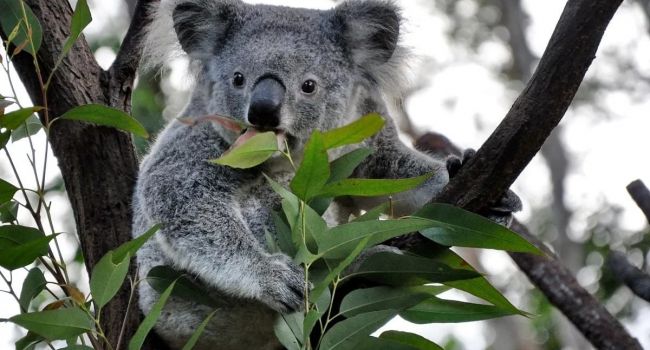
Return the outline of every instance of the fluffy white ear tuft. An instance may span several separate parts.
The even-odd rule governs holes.
[[[151,68],[157,67],[176,57],[186,55],[195,61],[213,55],[220,45],[226,38],[233,25],[240,19],[245,4],[238,0],[162,0],[151,23],[148,27],[145,43],[143,56],[144,68]]]
[[[334,8],[334,23],[342,32],[342,37],[354,63],[372,83],[378,83],[386,90],[397,92],[405,85],[402,69],[409,51],[399,45],[400,33],[400,27],[402,20],[399,8],[391,0],[348,0]]]

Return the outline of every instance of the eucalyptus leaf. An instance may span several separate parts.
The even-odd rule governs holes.
[[[45,236],[42,232],[35,229],[27,227],[15,225],[5,225],[0,227],[0,266],[10,270],[17,269],[28,265],[33,262],[36,258],[47,254],[49,247],[49,243],[56,235]]]
[[[381,130],[385,123],[384,119],[376,113],[364,116],[357,120],[345,126],[325,132],[323,136],[324,145],[326,149],[331,149],[347,145],[359,143],[372,136]]]
[[[13,197],[16,192],[17,192],[18,188],[17,188],[8,182],[4,181],[5,180],[0,179],[0,204],[3,204],[10,201]]]
[[[54,340],[65,339],[77,336],[87,332],[93,329],[93,321],[84,311],[77,307],[70,307],[53,310],[20,314],[10,318],[9,320],[14,323],[49,340]]]
[[[97,264],[93,267],[90,279],[90,288],[93,300],[97,308],[101,309],[105,305],[115,296],[121,287],[128,273],[129,265],[129,259],[130,255],[127,253],[126,257],[117,263],[114,260],[114,252],[110,251],[101,258]]]
[[[356,168],[369,156],[373,153],[372,149],[363,147],[365,148],[359,148],[345,154],[333,161],[330,165],[331,173],[328,182],[330,183],[339,181],[347,178],[351,176]]]
[[[356,289],[346,295],[341,303],[339,312],[346,317],[352,317],[362,313],[392,309],[406,309],[416,305],[428,298],[430,294],[417,289],[401,288],[396,288],[382,286],[363,289]]]
[[[286,321],[283,317],[277,317],[274,326],[274,333],[280,343],[288,350],[301,350],[301,344],[294,333],[289,326]]]
[[[153,225],[149,230],[128,242],[124,243],[115,249],[113,251],[113,263],[117,264],[124,260],[128,256],[132,257],[136,255],[136,253],[154,234],[160,230],[161,225]]]
[[[389,339],[377,338],[369,336],[359,342],[355,348],[355,350],[419,350],[419,349],[408,344],[406,344],[395,341]]]
[[[337,323],[330,330],[326,332],[322,339],[321,345],[320,349],[337,350],[354,350],[359,343],[386,323],[392,318],[397,315],[398,310],[385,310],[361,314]]]
[[[11,130],[5,130],[4,132],[0,131],[0,149],[4,148],[8,142],[11,136]]]
[[[42,271],[36,267],[30,270],[27,275],[23,283],[19,299],[19,303],[22,309],[29,312],[29,306],[32,300],[39,294],[43,291],[47,283]]]
[[[131,339],[128,345],[128,350],[139,350],[142,346],[148,334],[154,326],[161,314],[162,310],[174,288],[175,283],[172,283],[161,295],[139,326],[134,335]]]
[[[304,149],[303,158],[290,185],[293,193],[306,202],[308,201],[318,193],[328,180],[330,176],[330,170],[328,156],[323,143],[323,135],[318,131],[314,131],[311,136]]]
[[[392,330],[384,332],[380,335],[380,339],[386,340],[391,342],[409,346],[414,350],[444,350],[443,348],[429,340],[419,335],[407,332],[406,332]]]
[[[0,223],[11,223],[17,221],[17,216],[19,205],[17,202],[13,200],[0,205]]]
[[[12,142],[16,142],[20,140],[34,135],[38,133],[42,128],[42,124],[40,120],[36,115],[32,114],[24,121],[24,123],[14,130],[11,134],[11,138]]]
[[[210,321],[213,317],[219,310],[215,310],[206,317],[199,326],[193,333],[189,340],[187,342],[183,347],[182,350],[190,350],[194,348],[203,332],[205,331],[205,329]]]
[[[19,339],[15,342],[15,350],[34,350],[37,344],[45,340],[42,336],[30,331],[23,337]]]
[[[504,250],[514,252],[523,252],[541,255],[543,253],[533,245],[516,233],[479,215],[464,210],[447,204],[434,203],[428,204],[416,212],[413,216],[429,219],[435,223],[434,227],[421,230],[421,234],[436,243],[448,246],[454,246]]]
[[[42,28],[37,18],[29,7],[21,0],[4,0],[0,2],[0,23],[4,33],[11,33],[17,26],[19,29],[10,41],[17,46],[27,42],[32,41],[34,50],[32,49],[32,45],[25,45],[23,50],[34,56],[40,47],[42,40]],[[31,30],[31,36],[30,38],[28,27],[25,23],[28,23]],[[25,11],[23,14],[23,7]],[[27,22],[24,21],[26,17]]]
[[[86,122],[104,126],[112,127],[124,131],[129,132],[144,138],[148,138],[149,136],[145,128],[134,118],[120,110],[97,104],[89,104],[76,107],[68,111],[58,118],[64,120],[73,120]]]
[[[512,312],[496,306],[463,302],[443,299],[432,297],[425,301],[407,310],[401,312],[400,316],[406,320],[417,324],[440,323],[452,323],[476,321],[490,319],[515,314]]]
[[[72,16],[71,22],[70,35],[66,40],[63,46],[61,57],[64,57],[68,53],[75,43],[85,27],[92,21],[91,13],[86,0],[77,0],[76,6]]]
[[[399,254],[388,252],[381,252],[372,255],[366,259],[356,271],[346,277],[354,277],[361,276],[367,279],[390,285],[420,285],[426,283],[441,283],[443,282],[475,278],[480,276],[477,272],[460,269],[454,269],[442,263],[430,259],[404,254]]]
[[[346,179],[331,183],[324,186],[317,195],[321,197],[359,196],[368,197],[381,196],[394,194],[410,190],[419,186],[432,176],[430,173],[419,177],[402,179]]]
[[[24,108],[8,113],[3,116],[0,116],[0,128],[6,128],[10,130],[14,130],[18,128],[34,113],[39,111],[43,109],[42,107],[27,107],[29,108]]]
[[[279,150],[277,142],[277,138],[274,132],[265,132],[256,134],[237,147],[233,148],[226,152],[217,159],[209,161],[212,163],[236,168],[245,169],[253,167],[263,163]]]

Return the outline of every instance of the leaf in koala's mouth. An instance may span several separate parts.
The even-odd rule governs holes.
[[[278,143],[278,135],[274,132],[260,132],[250,127],[237,139],[230,149],[225,152],[220,158],[209,161],[213,163],[243,169],[251,168],[264,162],[279,150]]]

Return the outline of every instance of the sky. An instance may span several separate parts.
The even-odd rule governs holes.
[[[407,110],[418,130],[436,130],[463,147],[478,148],[500,122],[521,90],[521,85],[504,85],[497,68],[509,59],[508,49],[496,40],[480,47],[478,55],[467,53],[459,43],[452,42],[445,34],[450,20],[440,13],[433,13],[424,6],[425,1],[404,0],[397,3],[403,8],[406,21],[403,40],[414,52],[414,65],[426,59],[431,59],[435,67],[427,78],[428,84],[408,101]],[[606,108],[603,112],[587,106],[570,109],[564,119],[562,137],[574,161],[566,181],[566,203],[576,211],[569,228],[577,236],[586,226],[590,215],[605,202],[622,208],[622,228],[626,231],[639,231],[647,225],[645,219],[625,190],[627,183],[639,178],[650,184],[650,162],[644,160],[650,147],[650,139],[647,135],[650,128],[650,99],[633,99],[624,91],[602,91],[596,96]],[[623,52],[641,71],[650,72],[650,37],[645,29],[645,21],[637,5],[626,2],[616,15],[608,28],[596,58],[587,75],[614,80],[635,79],[616,70],[606,53]],[[537,208],[547,205],[551,199],[548,168],[537,156],[522,174],[513,187],[525,202],[525,210],[517,216],[525,221],[533,217]],[[562,0],[533,1],[525,0],[524,5],[531,18],[528,40],[536,55],[541,55],[565,4]],[[481,349],[487,345],[485,324],[480,322],[457,325],[412,326],[396,319],[388,327],[413,329],[438,342],[451,333],[463,340],[468,349]],[[90,0],[94,21],[84,32],[88,37],[98,38],[108,31],[126,32],[125,10],[117,5],[121,0]],[[481,257],[490,261],[486,266],[487,273],[497,279],[507,279],[517,273],[508,256],[498,252],[489,252]],[[643,317],[650,320],[650,306],[639,303],[637,318],[625,321],[630,331],[642,341],[645,347],[650,348],[650,322],[642,322]],[[63,217],[71,215],[65,196],[53,193],[49,199],[55,203],[55,220],[62,230],[72,232],[74,228],[65,227]],[[268,0],[255,2],[319,8],[330,8],[333,2],[322,0]],[[29,147],[25,140],[10,146],[21,172],[30,168],[24,155]],[[169,84],[181,89],[190,88],[180,62],[175,64]],[[17,329],[5,323],[0,323],[0,349],[9,348]],[[108,67],[116,55],[110,48],[101,48],[95,56],[103,67]],[[0,308],[0,317],[7,317],[17,312],[8,296],[0,293],[0,305],[13,305]],[[455,4],[468,19],[475,15],[476,11],[472,1],[460,0]],[[595,277],[587,270],[578,272],[585,285],[593,284]],[[0,154],[0,176],[9,177],[6,157]],[[58,171],[55,161],[48,161],[48,180],[54,179]],[[10,92],[6,77],[0,74],[0,93],[4,95]],[[34,138],[37,149],[45,149],[43,133]],[[23,88],[17,83],[19,99],[30,104]],[[70,259],[74,253],[71,244],[66,244],[65,255]],[[72,244],[76,239],[73,234],[66,234],[63,238]],[[648,86],[639,84],[638,92],[648,91]],[[20,273],[16,273],[16,279],[21,280]],[[450,295],[459,298],[463,295]]]

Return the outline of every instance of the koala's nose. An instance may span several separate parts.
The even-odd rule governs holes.
[[[255,126],[262,128],[274,128],[279,126],[280,122],[280,112],[284,98],[285,88],[278,80],[272,77],[266,77],[257,82],[253,88],[251,98],[248,114],[248,122]]]

